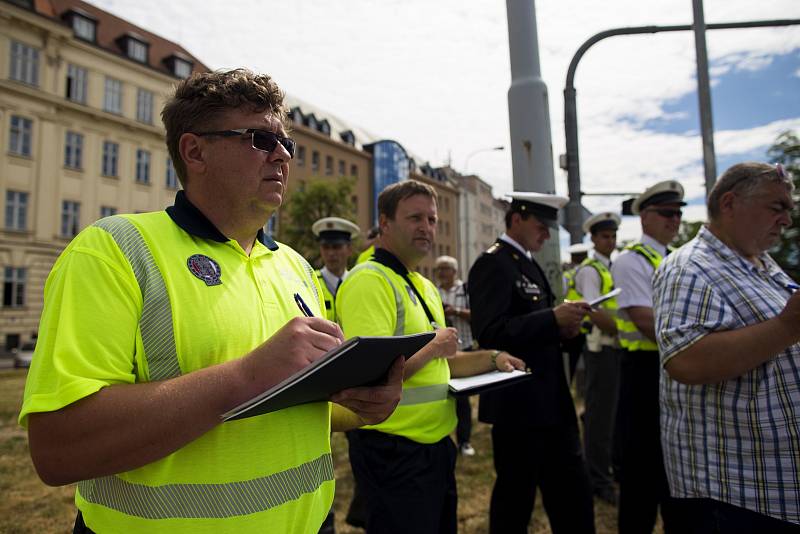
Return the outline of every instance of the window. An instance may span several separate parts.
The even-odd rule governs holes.
[[[142,149],[138,149],[136,159],[136,172],[135,177],[137,183],[146,184],[150,184],[150,152]]]
[[[320,163],[320,155],[318,151],[313,151],[312,154],[312,172],[317,172],[319,171]]]
[[[137,91],[137,120],[143,123],[152,124],[153,120],[153,92],[139,88]]]
[[[304,166],[305,164],[306,150],[304,146],[298,146],[297,149],[296,164],[299,166]]]
[[[171,158],[168,156],[166,160],[166,177],[165,184],[167,188],[174,189],[178,189],[179,185],[176,172]]]
[[[106,77],[105,81],[104,110],[112,113],[121,114],[122,110],[122,82],[112,78]]]
[[[350,168],[350,175],[357,178],[358,176],[358,168],[357,166],[353,164]]]
[[[184,79],[188,78],[191,74],[192,70],[192,64],[186,61],[176,58],[174,61],[174,74],[178,77]]]
[[[117,214],[117,210],[115,207],[105,206],[101,206],[100,211],[100,217],[102,218],[112,216]]]
[[[128,57],[142,63],[147,63],[148,49],[148,45],[145,43],[129,37],[127,40],[127,53]]]
[[[10,78],[17,81],[36,86],[38,86],[39,52],[37,49],[18,42],[12,41],[11,48]]]
[[[118,143],[108,141],[103,142],[102,169],[102,175],[113,177],[118,177],[118,163],[119,147]]]
[[[72,201],[63,201],[62,204],[61,232],[61,236],[69,238],[74,237],[79,232],[80,216],[80,203]]]
[[[26,226],[28,199],[28,193],[26,192],[7,190],[6,195],[5,228],[9,230],[25,230]]]
[[[346,165],[344,160],[339,160],[338,165],[338,175],[340,176],[344,176],[346,171]]]
[[[32,126],[32,120],[18,116],[12,115],[10,123],[9,150],[12,154],[24,156],[31,156]]]
[[[4,274],[3,301],[3,307],[23,307],[25,303],[26,268],[4,267]]]
[[[67,73],[66,94],[66,98],[72,101],[84,104],[86,103],[87,91],[87,69],[70,64],[69,64]]]
[[[95,37],[96,33],[95,22],[85,17],[73,13],[72,20],[72,26],[75,36],[86,41],[95,42]]]
[[[66,134],[65,149],[64,162],[64,166],[75,169],[82,169],[82,157],[83,135],[75,132],[68,131]]]
[[[327,175],[332,175],[333,173],[333,157],[331,156],[326,156],[326,160],[325,173]]]

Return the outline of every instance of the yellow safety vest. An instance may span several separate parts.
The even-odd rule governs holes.
[[[349,273],[337,292],[337,315],[346,338],[355,336],[398,335],[426,332],[434,329],[427,317],[416,295],[401,276],[388,267],[372,260],[357,265]],[[454,401],[448,394],[449,366],[445,358],[435,357],[412,376],[403,382],[403,397],[395,412],[383,423],[365,428],[402,436],[420,443],[435,443],[445,437],[454,429],[457,422]],[[437,324],[444,325],[445,320],[443,308],[438,290],[431,282],[418,273],[410,272],[408,276],[426,302]]]
[[[630,351],[657,351],[658,347],[656,343],[645,336],[641,333],[633,322],[629,318],[628,314],[623,311],[617,314],[616,319],[619,341],[623,349]],[[655,271],[660,264],[663,258],[660,253],[650,246],[640,243],[634,243],[624,249],[640,254],[648,261]]]
[[[315,273],[322,291],[324,306],[325,319],[336,322],[335,297],[328,288],[320,269],[316,269]]]
[[[565,299],[575,301],[582,300],[583,296],[577,290],[575,277],[581,268],[590,267],[595,269],[600,277],[601,283],[600,294],[603,295],[613,290],[614,288],[613,278],[609,269],[600,261],[595,258],[587,258],[577,267],[569,270],[564,273],[564,277],[568,282],[568,291]],[[617,310],[616,298],[612,298],[600,304],[600,306],[611,314],[616,320]],[[581,327],[581,333],[587,333],[591,331],[592,325],[587,316]]]
[[[315,314],[320,314],[319,291],[311,267],[286,245],[272,251],[257,241],[248,256],[234,240],[220,242],[194,237],[175,224],[166,212],[106,217],[81,232],[60,256],[47,279],[37,355],[28,378],[20,422],[25,426],[29,413],[58,410],[109,385],[165,380],[243,356],[270,337],[289,320],[300,315],[292,294],[299,293]],[[223,423],[162,459],[129,471],[78,482],[75,499],[88,527],[97,532],[163,532],[167,533],[224,532],[315,532],[330,508],[335,485],[330,442],[330,404],[322,401],[246,419]]]
[[[373,255],[375,251],[374,245],[372,245],[366,249],[357,257],[356,264],[359,264],[368,261]]]

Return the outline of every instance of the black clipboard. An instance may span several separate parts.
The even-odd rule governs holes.
[[[353,387],[373,385],[381,382],[398,356],[411,357],[434,338],[434,331],[403,336],[375,337],[353,337],[329,352],[308,366],[271,388],[222,415],[223,421],[241,419],[264,414],[302,404],[328,400],[333,393]]]

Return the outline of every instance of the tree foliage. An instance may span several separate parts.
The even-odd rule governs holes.
[[[792,225],[783,233],[780,243],[770,251],[771,255],[788,274],[796,281],[800,281],[800,208],[796,205],[792,215]],[[775,142],[767,151],[767,155],[771,162],[780,163],[792,178],[795,186],[795,197],[800,191],[800,139],[795,131],[785,131],[779,135]]]
[[[333,216],[356,221],[355,207],[351,199],[354,182],[353,178],[342,178],[335,181],[323,180],[315,180],[310,182],[301,190],[296,190],[291,193],[291,200],[288,204],[288,210],[289,220],[282,221],[278,233],[278,239],[288,244],[302,255],[313,265],[320,265],[319,246],[311,230],[312,224],[321,218]]]
[[[702,226],[706,222],[702,221],[681,221],[677,236],[675,238],[671,244],[671,246],[677,248],[683,245],[693,239],[699,231]]]

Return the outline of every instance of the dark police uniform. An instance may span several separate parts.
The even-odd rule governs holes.
[[[494,459],[497,476],[491,499],[490,530],[496,533],[526,532],[532,514],[537,486],[541,489],[543,501],[554,533],[594,532],[591,490],[581,452],[576,416],[563,365],[558,326],[553,312],[554,296],[542,268],[509,243],[499,239],[475,263],[470,271],[468,284],[472,315],[472,331],[480,346],[503,350],[523,359],[532,370],[533,380],[481,395],[478,420],[492,425]]]

